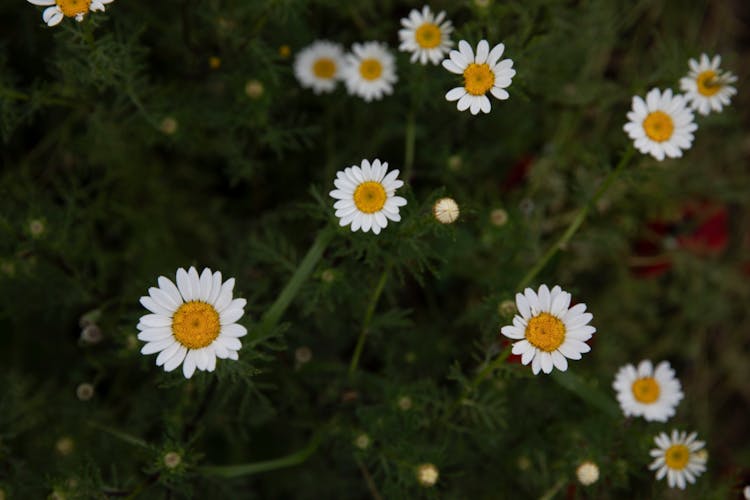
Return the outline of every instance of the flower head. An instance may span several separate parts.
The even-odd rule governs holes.
[[[689,64],[690,70],[687,76],[680,79],[680,88],[685,94],[685,98],[693,109],[704,115],[708,115],[712,110],[720,113],[725,105],[729,105],[732,96],[737,93],[736,88],[730,85],[738,80],[731,72],[724,72],[720,71],[721,57],[717,55],[710,59],[706,54],[702,54],[700,60],[690,59]]]
[[[74,17],[78,22],[82,21],[87,12],[104,11],[106,5],[115,0],[28,0],[31,4],[48,7],[43,12],[43,21],[49,26],[54,26],[60,23],[64,17]]]
[[[397,80],[395,59],[385,43],[370,41],[361,44],[357,43],[353,44],[352,53],[345,56],[345,62],[343,70],[343,77],[349,93],[361,97],[368,102],[381,99],[385,95],[393,93],[393,85]]]
[[[581,354],[591,351],[586,343],[597,330],[588,324],[594,316],[586,311],[586,304],[580,304],[570,307],[571,294],[556,286],[551,290],[545,285],[541,285],[536,293],[530,288],[526,288],[523,294],[516,293],[516,303],[519,313],[514,316],[512,325],[502,327],[501,332],[507,337],[518,341],[513,343],[512,354],[522,355],[521,362],[525,365],[531,363],[533,374],[538,374],[540,370],[549,374],[553,368],[563,371],[567,370],[567,358],[576,360],[581,359]]]
[[[406,199],[395,195],[395,190],[403,186],[403,181],[397,179],[400,170],[393,170],[387,173],[388,163],[376,159],[371,163],[367,160],[362,160],[361,166],[353,166],[337,173],[337,178],[333,181],[336,189],[330,192],[330,196],[338,200],[334,203],[335,213],[340,219],[340,226],[351,225],[351,231],[361,230],[367,232],[371,229],[376,234],[386,227],[389,219],[395,222],[400,221],[399,207],[407,205]]]
[[[418,60],[423,66],[429,61],[433,64],[437,65],[443,60],[445,55],[454,44],[450,37],[453,30],[451,22],[445,19],[445,12],[441,11],[436,16],[426,4],[421,11],[414,9],[410,12],[408,18],[400,19],[403,29],[399,30],[400,45],[398,50],[412,53],[411,60],[412,64]]]
[[[434,464],[430,463],[425,463],[418,466],[416,472],[417,479],[420,484],[425,487],[431,487],[435,485],[439,477],[439,472],[437,468]]]
[[[437,221],[443,224],[450,224],[456,221],[461,213],[458,205],[454,199],[446,197],[437,200],[433,206],[433,215]]]
[[[303,87],[312,89],[316,94],[333,92],[337,83],[342,77],[342,70],[344,55],[343,49],[340,45],[324,40],[319,40],[304,48],[296,55],[294,63],[294,74]]]
[[[504,44],[500,43],[490,50],[488,42],[483,39],[477,44],[476,55],[467,41],[461,40],[458,46],[459,50],[452,50],[449,55],[442,63],[443,67],[449,71],[464,76],[464,85],[451,89],[446,95],[447,101],[457,101],[457,108],[461,111],[468,109],[475,115],[481,111],[488,114],[492,108],[486,93],[490,93],[498,99],[505,100],[509,98],[508,92],[504,89],[510,86],[513,77],[516,73],[511,59],[499,60],[504,51]]]
[[[668,361],[663,361],[653,368],[651,361],[645,360],[640,362],[637,368],[631,364],[621,367],[617,373],[613,386],[617,393],[617,398],[625,416],[642,416],[645,420],[665,422],[675,414],[675,409],[683,397],[679,380],[675,378],[675,374]]]
[[[671,437],[663,432],[656,436],[654,440],[658,448],[651,450],[650,454],[655,460],[650,464],[649,469],[656,470],[656,479],[660,480],[667,476],[669,487],[684,489],[686,485],[686,481],[691,484],[695,482],[696,478],[706,470],[706,457],[698,452],[705,446],[704,442],[696,440],[697,434],[692,432],[689,436],[686,432],[679,432],[673,429]]]
[[[206,267],[200,275],[192,266],[188,271],[180,267],[176,274],[176,285],[164,276],[158,278],[159,288],[149,288],[149,296],[140,297],[141,304],[152,313],[141,317],[137,327],[140,332],[137,338],[146,343],[140,352],[145,355],[159,353],[155,363],[169,373],[182,364],[184,377],[190,378],[195,370],[214,371],[217,358],[238,360],[238,350],[242,347],[239,338],[247,334],[246,328],[236,323],[244,314],[245,299],[232,299],[232,293],[235,282],[233,277],[223,283],[221,272],[213,273]]]
[[[687,106],[685,99],[682,95],[673,96],[671,88],[662,92],[658,89],[653,89],[647,94],[645,102],[640,96],[634,96],[632,100],[632,110],[626,114],[629,121],[623,128],[634,141],[635,146],[642,154],[650,154],[661,162],[665,157],[676,158],[682,156],[682,151],[690,148],[694,137],[693,132],[697,129],[692,112]]]
[[[576,470],[576,474],[579,481],[583,486],[588,486],[594,483],[598,480],[599,476],[599,470],[598,466],[594,463],[590,461],[585,461],[580,464]]]

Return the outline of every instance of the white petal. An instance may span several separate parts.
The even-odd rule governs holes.
[[[477,48],[475,61],[477,64],[481,64],[486,63],[489,52],[489,45],[487,40],[482,40],[478,43]]]
[[[220,313],[220,321],[222,325],[228,325],[235,322],[243,316],[244,312],[242,309],[228,309]]]
[[[140,303],[147,309],[155,314],[170,317],[174,310],[171,310],[161,305],[149,296],[144,296],[140,298]]]
[[[142,341],[146,342],[160,340],[172,337],[172,328],[148,328],[138,333],[137,338]]]
[[[551,372],[553,368],[552,358],[549,352],[541,352],[541,363],[542,371],[547,374]]]
[[[173,344],[175,340],[171,338],[166,338],[166,339],[150,342],[144,345],[141,350],[141,354],[147,355],[159,352]]]
[[[55,26],[61,22],[64,18],[63,12],[62,14],[57,7],[54,7],[55,10],[51,11],[49,17],[46,21],[47,25],[51,27]],[[46,14],[46,11],[52,8],[48,8],[45,12]]]
[[[176,368],[183,362],[188,351],[187,348],[181,345],[177,353],[168,360],[164,365],[164,370],[167,372],[173,371]]]
[[[172,322],[171,318],[166,316],[155,314],[148,314],[140,317],[140,323],[148,327],[158,328],[161,327],[171,327]]]
[[[181,344],[176,341],[174,343],[161,351],[157,357],[156,362],[156,366],[162,366],[180,350]]]
[[[494,67],[497,62],[503,54],[505,48],[503,43],[500,43],[491,50],[487,59],[487,63],[490,67]]]
[[[558,370],[562,371],[566,371],[568,366],[567,360],[559,351],[554,351],[550,354],[554,365]]]
[[[46,6],[55,5],[55,0],[26,0],[30,3],[34,5],[41,6]]]
[[[177,286],[184,302],[188,302],[193,300],[192,291],[190,284],[190,279],[187,271],[181,267],[177,271],[176,276]]]
[[[196,350],[189,350],[183,362],[183,374],[185,378],[191,378],[196,368]]]
[[[204,268],[200,276],[199,281],[199,300],[204,302],[208,302],[208,299],[212,292],[213,276],[209,268]]]
[[[464,59],[470,63],[474,62],[474,53],[471,47],[467,41],[461,40],[459,43],[458,48],[460,53],[464,58]]]
[[[466,88],[462,87],[455,87],[446,93],[445,97],[447,101],[455,101],[467,94]]]
[[[526,296],[520,293],[517,293],[515,298],[516,300],[516,305],[521,316],[525,319],[529,319],[531,316],[530,306]]]
[[[178,306],[184,302],[179,291],[177,287],[173,282],[164,276],[160,276],[158,279],[159,289],[163,292],[168,295],[174,304]]]
[[[231,278],[222,285],[220,294],[214,304],[217,311],[224,310],[229,304],[232,300],[232,294],[235,282],[235,278]]]
[[[231,337],[244,337],[247,333],[247,329],[243,326],[239,324],[235,323],[234,324],[230,324],[222,327],[221,331],[222,335],[225,335]]]

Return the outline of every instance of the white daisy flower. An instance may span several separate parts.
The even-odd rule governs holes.
[[[681,78],[680,83],[681,90],[685,93],[685,97],[693,109],[706,116],[712,111],[720,112],[724,105],[729,105],[732,96],[737,93],[736,88],[728,84],[736,82],[738,78],[730,72],[724,72],[720,70],[721,57],[717,55],[710,60],[706,54],[702,54],[699,62],[693,59],[689,60],[690,71],[686,77]]]
[[[661,480],[666,474],[669,487],[684,489],[686,485],[686,481],[692,484],[706,469],[706,456],[698,451],[705,447],[705,442],[695,440],[698,434],[692,433],[688,436],[686,432],[680,432],[673,430],[670,438],[666,433],[661,433],[655,437],[655,442],[658,448],[650,451],[651,456],[655,458],[654,462],[650,464],[649,469],[656,470],[656,479]]]
[[[693,132],[697,129],[692,112],[687,106],[684,96],[680,95],[673,96],[671,89],[667,89],[663,93],[658,89],[653,89],[647,94],[645,102],[640,96],[634,96],[632,102],[632,110],[626,114],[630,122],[625,124],[623,128],[634,141],[635,146],[642,154],[650,154],[661,162],[665,157],[676,158],[682,156],[682,151],[690,148],[694,137]]]
[[[395,190],[403,186],[403,181],[397,179],[400,170],[392,170],[386,175],[388,164],[377,159],[371,163],[367,160],[362,160],[361,167],[355,165],[337,173],[337,178],[333,181],[337,189],[330,192],[330,196],[338,200],[334,203],[335,215],[340,218],[340,226],[351,225],[352,232],[362,229],[365,233],[371,229],[376,235],[387,226],[389,219],[395,222],[400,222],[399,207],[407,205],[406,199],[395,195]]]
[[[338,80],[341,79],[344,53],[340,45],[324,40],[319,40],[301,50],[295,58],[294,65],[295,76],[303,87],[312,89],[315,94],[332,92],[335,88]]]
[[[458,110],[463,111],[467,109],[474,115],[480,112],[489,113],[491,109],[490,101],[486,94],[490,92],[496,99],[505,100],[509,98],[508,92],[504,89],[510,86],[512,79],[516,72],[512,67],[514,62],[510,59],[499,60],[504,51],[504,44],[500,43],[490,50],[487,40],[482,40],[477,44],[476,55],[467,41],[461,40],[458,45],[459,51],[452,50],[449,55],[442,63],[443,67],[453,73],[463,75],[464,85],[450,90],[446,95],[447,101],[458,101],[457,106]]]
[[[345,83],[350,94],[359,96],[368,102],[381,99],[385,95],[393,93],[393,84],[397,81],[395,59],[385,43],[372,42],[358,43],[353,44],[352,53],[346,55],[343,76]]]
[[[401,19],[401,23],[404,29],[399,30],[400,45],[398,50],[412,53],[411,62],[419,61],[423,66],[428,60],[433,64],[437,65],[443,60],[445,55],[455,43],[449,38],[453,30],[451,21],[445,19],[446,13],[442,11],[436,15],[425,4],[421,13],[415,9],[410,12],[408,18]]]
[[[247,334],[246,327],[236,323],[244,314],[245,299],[233,299],[234,277],[223,283],[221,272],[213,273],[206,267],[200,275],[193,266],[188,271],[180,267],[176,274],[176,284],[162,275],[158,279],[159,288],[149,288],[149,296],[140,297],[141,304],[152,313],[141,317],[137,327],[140,332],[137,339],[147,342],[140,352],[145,355],[159,353],[155,363],[169,373],[182,364],[184,377],[190,378],[196,370],[215,371],[216,358],[237,360],[241,343],[239,338]]]
[[[621,367],[617,373],[613,385],[617,393],[617,398],[625,416],[643,416],[646,420],[665,422],[675,414],[675,409],[683,397],[679,380],[675,377],[675,373],[668,361],[663,361],[653,368],[651,361],[645,360],[640,362],[637,368],[630,364]]]
[[[567,358],[576,360],[581,359],[581,354],[591,351],[586,343],[597,330],[588,324],[593,317],[591,313],[586,313],[586,304],[580,304],[570,307],[571,294],[556,286],[550,291],[546,285],[541,285],[536,293],[530,288],[526,288],[523,294],[516,293],[516,305],[519,313],[514,316],[512,325],[502,327],[501,332],[505,336],[518,341],[513,344],[512,353],[522,356],[521,361],[525,366],[531,363],[533,374],[538,374],[540,370],[549,374],[554,368],[563,371],[568,370]]]
[[[87,12],[105,11],[105,5],[115,0],[27,0],[29,3],[40,6],[47,6],[48,8],[43,11],[42,19],[49,26],[54,26],[60,23],[64,17],[74,17],[76,21],[81,22]]]

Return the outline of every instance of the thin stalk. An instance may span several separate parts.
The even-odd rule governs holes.
[[[250,341],[251,345],[256,344],[269,337],[272,331],[283,315],[287,308],[298,293],[303,284],[311,274],[324,252],[328,244],[334,236],[334,232],[329,228],[324,228],[319,233],[305,256],[300,263],[289,281],[270,308],[266,311],[256,332]]]
[[[589,200],[578,212],[576,216],[565,232],[562,235],[524,276],[517,285],[516,289],[521,290],[531,282],[556,254],[557,252],[567,244],[583,223],[591,209],[611,186],[628,163],[634,152],[633,148],[629,147],[623,155],[615,168],[610,172],[594,194]]]
[[[90,426],[106,432],[111,435],[129,444],[141,447],[147,448],[150,446],[145,441],[137,437],[121,431],[113,429],[109,427],[99,423],[95,422],[88,422]]]
[[[480,385],[483,380],[502,365],[511,353],[511,348],[509,345],[505,350],[498,355],[493,361],[486,362],[483,368],[479,370],[468,386],[466,386],[459,397],[449,408],[446,414],[446,418],[451,416],[461,404],[464,399]]]
[[[321,438],[320,434],[316,434],[306,447],[296,452],[277,459],[265,461],[242,464],[223,466],[202,466],[197,468],[198,471],[206,475],[219,476],[226,478],[231,478],[255,474],[263,472],[296,466],[306,461],[310,456],[314,454],[320,444]]]
[[[407,119],[405,135],[404,171],[404,180],[409,181],[413,173],[415,151],[416,129],[416,116],[414,110],[412,110],[407,114]]]
[[[390,269],[390,265],[386,265],[373,292],[370,299],[362,325],[362,327],[354,352],[352,356],[348,372],[350,377],[356,372],[361,354],[363,350],[366,338],[374,312],[385,285]]]

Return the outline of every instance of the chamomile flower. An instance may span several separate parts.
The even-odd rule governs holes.
[[[665,157],[676,158],[682,156],[682,151],[690,148],[694,137],[693,132],[697,129],[692,111],[688,108],[684,96],[680,95],[673,96],[671,88],[662,92],[658,89],[653,89],[647,93],[645,102],[640,96],[634,96],[632,100],[632,110],[626,114],[629,121],[623,128],[634,141],[635,146],[642,154],[650,154],[661,162]]]
[[[649,421],[656,421],[665,422],[675,414],[675,409],[683,397],[681,385],[669,363],[665,361],[658,364],[655,369],[649,359],[640,362],[637,368],[631,364],[626,365],[620,368],[616,375],[613,386],[617,393],[617,398],[625,416],[640,416]]]
[[[234,277],[222,283],[221,272],[212,273],[207,267],[200,275],[192,266],[188,271],[180,267],[176,274],[176,285],[164,276],[158,278],[159,287],[150,287],[148,296],[140,297],[140,303],[152,313],[141,317],[137,327],[140,332],[137,339],[147,342],[140,352],[145,355],[159,353],[155,363],[169,373],[182,364],[184,377],[190,378],[195,370],[214,371],[217,358],[237,360],[241,343],[239,338],[247,334],[246,328],[236,323],[244,314],[245,299],[233,299]]]
[[[88,11],[92,12],[105,10],[105,5],[115,0],[27,0],[29,3],[40,6],[46,6],[42,16],[44,22],[49,26],[54,26],[60,23],[64,17],[74,17],[76,21],[81,22]]]
[[[449,38],[453,30],[451,21],[445,19],[446,13],[442,11],[436,15],[425,4],[421,13],[415,9],[410,12],[408,18],[401,19],[401,23],[404,28],[399,31],[400,45],[398,50],[412,53],[411,60],[412,64],[418,60],[423,66],[429,61],[433,64],[437,65],[443,60],[445,55],[455,43]]]
[[[349,94],[360,96],[367,102],[380,99],[385,95],[393,93],[393,85],[397,80],[395,59],[385,43],[371,41],[360,44],[356,43],[352,45],[352,53],[346,55],[343,76]]]
[[[516,72],[513,68],[513,61],[509,59],[500,60],[505,48],[501,42],[490,50],[487,40],[482,40],[477,44],[476,55],[467,41],[461,40],[458,46],[459,50],[452,50],[449,55],[442,63],[443,67],[452,73],[462,75],[464,79],[463,86],[451,89],[446,95],[447,101],[457,101],[457,107],[460,112],[469,109],[474,116],[480,112],[489,113],[491,109],[490,101],[486,94],[490,93],[496,98],[502,100],[508,99],[509,95],[505,88],[509,87]]]
[[[406,199],[395,195],[395,191],[403,185],[403,181],[397,179],[400,170],[393,170],[387,173],[388,163],[376,159],[371,163],[367,160],[362,160],[361,166],[352,166],[337,173],[337,178],[333,181],[336,189],[330,192],[330,196],[338,200],[333,204],[336,211],[335,215],[339,217],[341,226],[351,225],[352,232],[360,229],[365,232],[372,230],[374,234],[379,234],[381,230],[387,226],[389,220],[396,222],[400,221],[399,207],[407,205]]]
[[[315,94],[332,92],[335,88],[338,80],[341,79],[344,53],[340,45],[324,40],[319,40],[301,50],[297,55],[294,62],[294,74],[303,87],[312,89]]]
[[[717,55],[710,59],[706,54],[702,54],[699,62],[693,59],[689,60],[690,71],[686,77],[681,78],[680,87],[691,107],[703,115],[707,115],[712,111],[720,112],[724,105],[729,105],[731,98],[738,91],[730,84],[737,81],[737,77],[729,72],[720,71],[721,57]]]
[[[651,450],[650,454],[655,460],[650,464],[649,469],[656,470],[656,479],[661,481],[666,475],[669,487],[684,489],[687,482],[692,484],[706,469],[706,457],[699,451],[706,446],[704,442],[696,440],[697,434],[692,432],[689,436],[686,432],[680,432],[673,430],[670,438],[665,432],[658,435],[654,439],[658,448]]]
[[[519,313],[514,316],[512,325],[502,327],[501,332],[505,336],[518,341],[513,344],[512,353],[522,356],[521,361],[524,365],[532,364],[532,370],[535,375],[542,371],[549,374],[555,367],[561,371],[567,370],[568,365],[567,358],[576,360],[581,359],[581,354],[591,351],[586,343],[597,330],[588,324],[593,317],[591,313],[586,313],[586,304],[580,304],[570,307],[571,294],[556,286],[551,290],[545,285],[541,285],[536,293],[530,288],[526,288],[523,294],[516,293],[516,305]]]

